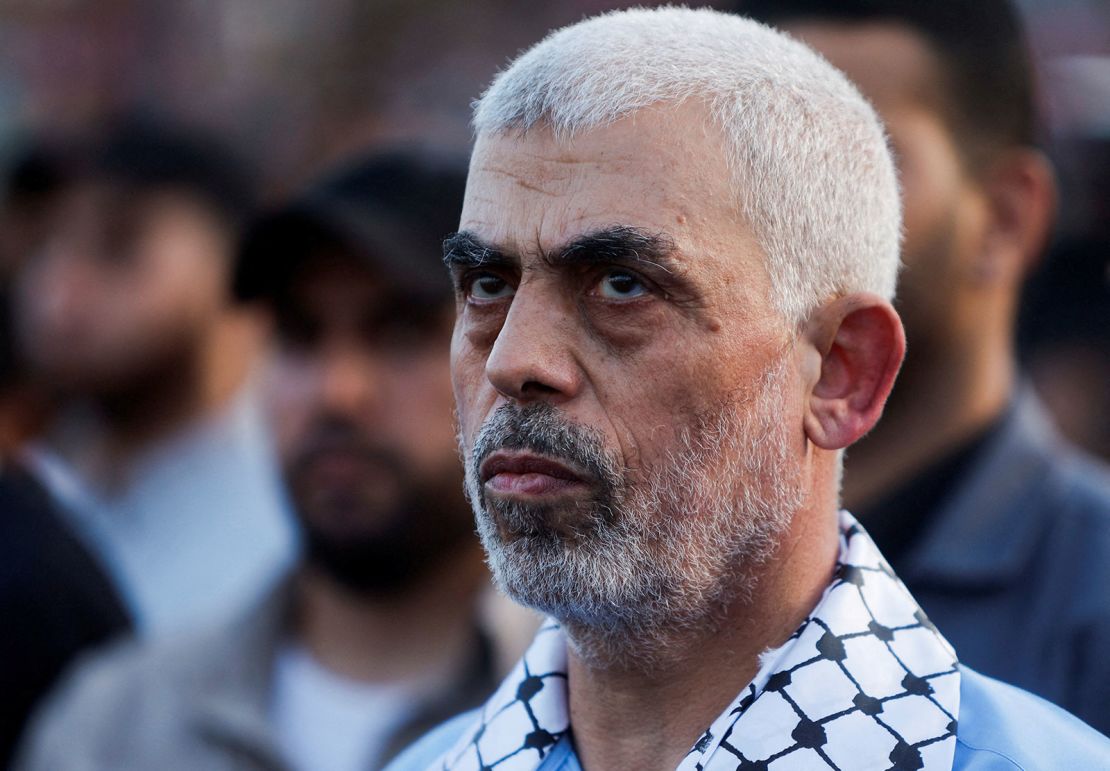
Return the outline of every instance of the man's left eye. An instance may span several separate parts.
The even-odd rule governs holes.
[[[607,273],[602,277],[598,285],[598,290],[601,296],[610,299],[626,299],[638,297],[647,293],[648,289],[640,278],[631,272],[620,270],[615,270]]]

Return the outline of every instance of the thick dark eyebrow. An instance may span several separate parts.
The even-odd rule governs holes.
[[[516,260],[483,241],[472,233],[465,231],[449,234],[443,243],[443,262],[448,269],[455,270],[482,266],[501,267],[509,267],[517,264]]]
[[[616,225],[585,233],[544,255],[543,260],[554,267],[569,267],[616,263],[651,267],[668,274],[677,273],[673,256],[675,249],[673,242],[666,236],[635,227]],[[455,270],[485,266],[492,267],[516,267],[519,263],[516,257],[500,250],[466,230],[449,235],[443,242],[443,261],[448,268]]]
[[[635,227],[618,225],[605,228],[578,236],[545,258],[552,265],[573,266],[612,263],[649,266],[669,274],[677,272],[674,260],[675,245],[667,236]]]

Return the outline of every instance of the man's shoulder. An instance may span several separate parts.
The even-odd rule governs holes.
[[[1040,515],[1046,526],[1039,542],[1041,548],[1056,559],[1055,569],[1070,578],[1074,586],[1088,585],[1099,586],[1110,580],[1110,466],[1074,448],[1067,447],[1052,461],[1050,471],[1041,490]],[[1078,595],[1080,616],[1088,618],[1105,618],[1110,612],[1110,596],[1102,592],[1083,592]]]
[[[1046,701],[1025,691],[979,674],[974,670],[961,666],[961,697],[954,768],[958,771],[977,771],[981,769],[1019,769],[1037,771],[1041,769],[1076,768],[1091,769],[1110,768],[1110,741],[1080,720]]]
[[[67,677],[69,689],[119,697],[131,691],[153,691],[177,687],[181,684],[200,685],[207,673],[226,669],[244,656],[260,646],[262,637],[273,637],[278,627],[274,615],[284,606],[285,586],[280,584],[258,602],[240,610],[237,614],[210,617],[205,623],[187,631],[150,637],[128,636],[80,658]]]
[[[217,636],[214,628],[206,627],[184,635],[157,639],[145,639],[133,635],[118,639],[106,646],[95,649],[79,657],[66,674],[59,693],[69,693],[74,698],[88,694],[93,698],[104,699],[109,696],[116,700],[128,693],[170,688],[191,678],[211,660],[211,652],[216,646]]]
[[[161,639],[126,638],[82,656],[65,674],[60,685],[45,700],[36,713],[24,739],[21,757],[25,769],[72,768],[71,760],[57,755],[61,752],[95,758],[107,755],[129,757],[162,743],[172,744],[186,733],[186,717],[206,694],[235,674],[227,670],[247,658],[248,651],[233,650],[251,643],[241,629],[250,624],[259,625],[260,608],[233,621],[206,626],[188,634]]]
[[[1056,482],[1057,500],[1065,503],[1074,516],[1083,518],[1083,524],[1096,526],[1102,533],[1110,533],[1110,466],[1100,459],[1086,453],[1078,448],[1068,446],[1064,452],[1054,461],[1052,479]]]
[[[59,756],[62,751],[69,756],[79,755],[92,764],[103,758],[124,734],[134,739],[145,733],[143,728],[176,692],[175,684],[180,684],[184,678],[174,676],[175,668],[162,666],[167,660],[159,647],[128,638],[82,655],[66,672],[58,685],[40,704],[28,726],[18,758],[17,768],[40,770],[69,767],[73,760]],[[151,703],[159,704],[159,709],[151,710]]]
[[[932,588],[938,578],[942,587],[964,589],[970,581],[980,588],[991,585],[1042,609],[1053,622],[1050,629],[1070,635],[1073,629],[1110,617],[1110,594],[1086,591],[1082,587],[1103,585],[1110,577],[1110,466],[1060,437],[1036,399],[1026,394],[1000,429],[1000,433],[937,515],[936,524],[917,549],[902,577],[916,591]]]
[[[1094,522],[1104,528],[1110,528],[1110,465],[1090,454],[1061,435],[1045,407],[1029,392],[1021,397],[1003,441],[994,454],[1001,463],[995,463],[994,474],[1008,474],[1014,467],[1033,468],[1018,462],[1009,464],[1004,461],[1020,461],[1027,458],[1039,459],[1044,465],[1045,475],[1032,472],[1026,480],[1026,484],[1036,484],[1044,497],[1041,503],[1051,502],[1056,513],[1062,508],[1068,517],[1094,518]]]
[[[458,715],[434,728],[407,748],[386,767],[385,771],[425,771],[431,767],[433,763],[457,743],[467,728],[475,723],[480,710],[476,709]]]

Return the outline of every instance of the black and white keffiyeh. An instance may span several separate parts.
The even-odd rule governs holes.
[[[699,739],[675,771],[784,771],[825,768],[842,770],[889,769],[900,771],[951,769],[954,757],[960,681],[956,656],[885,562],[872,540],[849,513],[840,512],[840,554],[834,579],[813,611],[784,645],[763,655],[760,672]],[[445,771],[530,771],[537,768],[570,727],[566,688],[566,637],[556,621],[544,623],[523,659],[481,710],[480,718],[433,767]]]

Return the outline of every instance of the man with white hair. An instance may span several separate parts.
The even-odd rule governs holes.
[[[468,490],[496,580],[511,597],[551,615],[515,671],[481,709],[441,726],[394,763],[394,769],[807,769],[1092,768],[1110,762],[1110,742],[1053,706],[963,668],[851,515],[837,509],[842,450],[877,422],[905,350],[901,322],[892,307],[900,224],[897,182],[882,130],[872,110],[844,77],[803,46],[753,22],[708,11],[669,8],[610,14],[555,32],[500,74],[475,108],[476,138],[460,230],[444,244],[458,299],[451,363]]]

